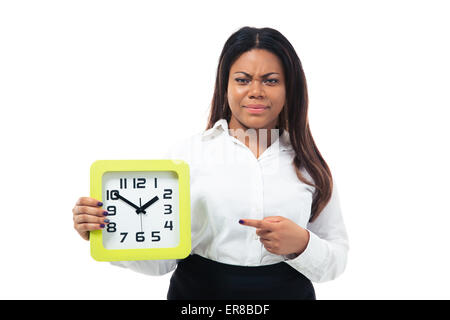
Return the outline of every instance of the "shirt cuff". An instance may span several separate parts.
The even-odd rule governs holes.
[[[285,256],[289,259],[286,262],[305,276],[312,281],[320,281],[320,276],[323,272],[324,268],[328,263],[329,255],[329,250],[326,242],[310,231],[308,230],[310,236],[309,241],[305,250],[301,254],[296,257],[291,255]]]

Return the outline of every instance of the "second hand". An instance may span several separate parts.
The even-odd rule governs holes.
[[[141,230],[141,232],[143,232],[142,221],[142,215],[144,214],[140,213],[139,215],[140,215]],[[142,207],[141,198],[139,198],[139,207]]]

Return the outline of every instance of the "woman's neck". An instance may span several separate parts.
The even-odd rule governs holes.
[[[229,135],[237,139],[247,146],[257,158],[279,137],[279,131],[276,127],[276,122],[262,128],[254,128],[248,127],[233,117],[229,120]]]

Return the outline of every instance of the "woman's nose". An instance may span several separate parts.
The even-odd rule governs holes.
[[[258,80],[253,80],[251,84],[250,83],[249,96],[250,98],[255,97],[261,97],[264,95],[264,91],[262,86],[262,82]]]

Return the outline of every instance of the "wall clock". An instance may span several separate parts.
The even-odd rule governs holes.
[[[179,160],[98,160],[91,165],[90,175],[91,197],[103,201],[103,207],[108,213],[109,222],[103,230],[92,231],[90,235],[91,251],[92,257],[99,261],[115,261],[169,259],[182,259],[189,255],[191,248],[190,187],[189,174],[189,167],[186,162]]]

